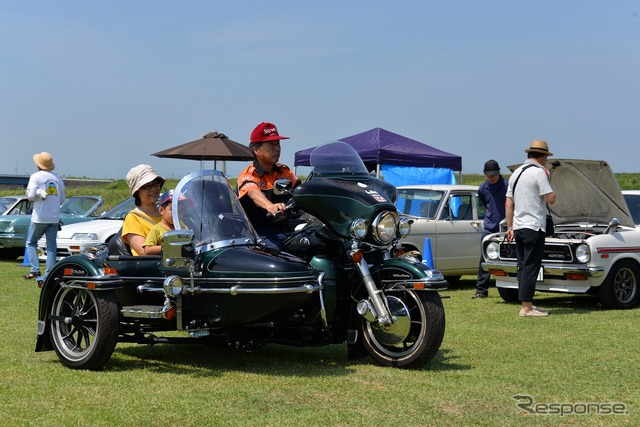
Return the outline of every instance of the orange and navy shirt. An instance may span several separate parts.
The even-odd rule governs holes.
[[[239,199],[244,209],[254,226],[259,230],[261,226],[274,224],[272,218],[267,217],[267,211],[255,205],[254,201],[247,194],[251,188],[257,188],[273,203],[286,203],[290,196],[283,195],[275,195],[273,191],[273,185],[277,179],[288,179],[292,182],[294,187],[301,183],[299,179],[286,165],[278,163],[273,168],[272,172],[268,172],[261,167],[257,161],[255,161],[240,172],[237,182]]]

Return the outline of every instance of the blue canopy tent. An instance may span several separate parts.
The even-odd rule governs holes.
[[[452,171],[461,171],[462,162],[461,157],[438,149],[428,145],[381,128],[375,128],[358,134],[339,139],[352,146],[358,153],[369,170],[375,170],[379,178],[381,169],[386,180],[396,185],[427,183],[455,183],[455,177]],[[315,147],[295,152],[294,166],[310,166],[310,155]],[[401,182],[409,179],[411,182]]]

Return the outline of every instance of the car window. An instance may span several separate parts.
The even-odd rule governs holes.
[[[9,215],[31,215],[32,211],[33,202],[26,199],[24,199],[19,202],[16,206],[8,212],[6,213]]]
[[[0,198],[0,212],[3,212],[10,208],[16,201],[16,198],[8,197],[4,197]]]
[[[452,194],[448,200],[440,220],[452,221],[461,220],[473,220],[473,200],[471,195],[466,195]]]
[[[478,219],[484,219],[486,214],[486,210],[485,206],[482,205],[479,198],[476,193],[474,198],[476,202],[477,218]]]
[[[626,202],[632,217],[635,224],[640,224],[640,195],[630,194],[624,194],[624,198]]]
[[[436,215],[444,194],[444,191],[415,189],[399,189],[396,204],[398,210],[405,214],[423,217],[427,219],[435,219]]]

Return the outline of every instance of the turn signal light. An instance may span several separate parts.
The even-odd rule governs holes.
[[[490,274],[496,276],[505,277],[508,275],[505,271],[501,270],[489,270]]]
[[[363,257],[363,254],[361,250],[357,250],[359,251],[354,252],[352,256],[353,261],[356,263],[360,263]]]

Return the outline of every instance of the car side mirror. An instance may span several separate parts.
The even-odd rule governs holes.
[[[616,231],[620,225],[620,220],[616,217],[614,217],[609,223],[603,234],[610,234]]]
[[[194,231],[186,229],[188,230],[172,230],[165,233],[162,242],[162,262],[164,267],[179,268],[188,267],[192,262],[195,251],[194,248]]]

